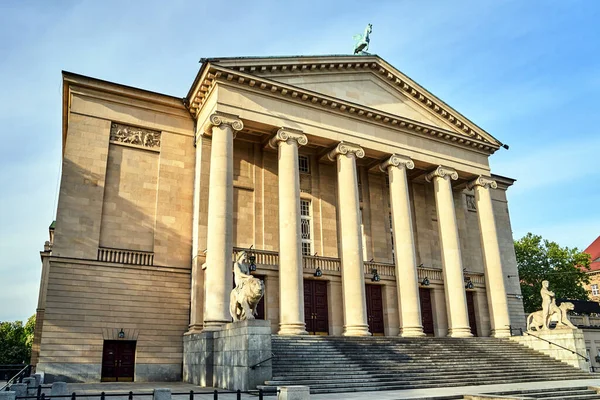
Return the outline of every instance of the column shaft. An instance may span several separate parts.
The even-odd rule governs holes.
[[[433,180],[435,191],[436,204],[443,269],[445,293],[449,327],[448,336],[453,337],[468,337],[472,336],[469,323],[462,263],[457,225],[451,181],[459,178],[455,170],[439,167],[428,175],[428,180]]]
[[[507,298],[497,233],[490,188],[494,188],[498,186],[493,180],[480,177],[469,186],[474,187],[481,238],[481,243],[483,252],[486,282],[486,290],[492,330],[492,336],[499,337],[506,337],[510,336],[510,320],[507,302]]]
[[[207,254],[205,277],[205,290],[204,330],[218,330],[223,324],[231,321],[229,310],[230,293],[232,289],[233,215],[233,151],[234,129],[239,130],[242,126],[241,121],[237,120],[230,121],[225,117],[218,115],[211,116],[212,128],[212,142],[210,167],[208,217]]]
[[[341,243],[342,285],[344,308],[344,336],[366,336],[370,335],[368,328],[365,295],[364,268],[360,223],[360,214],[357,176],[356,157],[364,157],[364,151],[358,146],[342,143],[329,155],[330,159],[337,159],[338,183],[338,213]]]
[[[394,155],[386,162],[390,186],[390,196],[395,253],[395,261],[400,321],[400,336],[407,337],[413,337],[424,336],[421,316],[414,235],[406,169],[414,167],[414,163],[409,159]]]
[[[298,155],[298,145],[307,143],[306,136],[298,132],[282,129],[269,141],[272,147],[277,146],[279,154],[278,175],[279,197],[279,277],[280,299],[280,335],[294,335],[307,334],[305,327],[302,260],[301,239],[300,192]]]

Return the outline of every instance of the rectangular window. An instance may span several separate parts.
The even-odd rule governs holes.
[[[299,172],[305,174],[310,174],[310,160],[308,156],[304,155],[300,155],[298,156],[299,164]]]
[[[302,250],[302,254],[307,256],[312,255],[312,224],[311,201],[309,200],[300,199],[301,223],[301,230]]]
[[[600,293],[599,289],[598,284],[592,284],[591,287],[592,295],[596,296],[600,294]]]

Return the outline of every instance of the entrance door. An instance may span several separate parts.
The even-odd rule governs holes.
[[[384,336],[383,308],[382,293],[382,289],[380,285],[366,285],[366,297],[367,313],[369,330],[373,335],[380,336]]]
[[[434,335],[433,312],[432,307],[431,296],[431,292],[429,289],[419,288],[419,292],[421,311],[423,330],[425,334],[430,335]]]
[[[468,313],[469,323],[473,336],[477,336],[477,330],[475,313],[474,298],[474,292],[472,291],[467,291],[466,294]]]
[[[309,334],[318,335],[329,335],[328,313],[327,290],[327,281],[308,280],[304,280],[304,301],[306,330],[307,330]]]
[[[135,353],[136,341],[126,341],[104,340],[101,378],[102,381],[121,382],[133,382],[134,375]]]

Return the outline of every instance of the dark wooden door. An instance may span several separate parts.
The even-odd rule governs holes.
[[[384,326],[382,292],[382,287],[379,285],[366,285],[366,298],[367,312],[369,331],[374,335],[380,336],[384,335]]]
[[[477,330],[475,312],[474,296],[474,292],[472,291],[467,291],[466,294],[468,313],[469,323],[473,336],[477,336]]]
[[[308,280],[304,280],[304,297],[305,317],[306,329],[310,334],[321,335],[329,335],[328,313],[327,290],[327,281]]]
[[[132,382],[134,377],[135,353],[136,341],[131,341],[105,340],[103,348],[102,368],[101,377],[101,381],[128,382]]]
[[[423,329],[424,333],[428,335],[434,335],[433,312],[432,307],[431,296],[431,292],[429,289],[419,288],[419,295],[420,299],[421,313]]]

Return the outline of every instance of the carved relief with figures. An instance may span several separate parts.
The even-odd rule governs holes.
[[[116,142],[120,142],[155,149],[160,148],[161,132],[135,127],[115,123],[111,123],[110,140]]]

